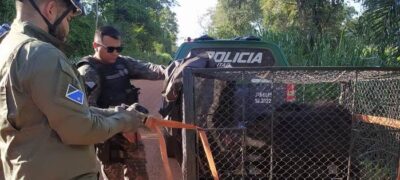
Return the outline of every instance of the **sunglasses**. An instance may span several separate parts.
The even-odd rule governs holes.
[[[109,53],[113,53],[115,50],[119,53],[122,52],[123,48],[122,46],[120,47],[110,47],[112,46],[108,47],[102,44],[97,43],[97,44],[102,46],[107,49],[108,54]]]

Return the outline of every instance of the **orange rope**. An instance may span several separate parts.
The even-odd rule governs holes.
[[[359,114],[355,114],[354,116],[356,120],[358,120],[367,123],[380,125],[384,126],[389,127],[400,129],[400,120],[390,118],[382,117],[367,115]]]
[[[207,159],[209,164],[210,169],[214,178],[214,179],[218,179],[218,173],[215,164],[209,144],[206,134],[204,130],[200,130],[196,131],[198,132],[202,142],[204,150],[206,154]]]
[[[153,117],[149,117],[146,122],[146,126],[151,129],[155,129],[159,137],[160,146],[160,150],[164,167],[167,177],[168,180],[173,180],[173,177],[171,169],[169,163],[167,153],[166,144],[162,133],[160,129],[160,127],[178,128],[183,129],[181,128],[196,130],[202,142],[203,148],[205,152],[209,165],[211,171],[213,176],[214,180],[219,180],[218,173],[213,157],[208,140],[206,134],[204,130],[196,126],[179,122],[171,120],[163,120],[157,119]]]
[[[166,157],[167,152],[166,148],[166,144],[161,131],[159,127],[157,126],[156,126],[153,128],[157,131],[158,137],[159,135],[160,150],[162,157],[163,164],[167,178],[169,180],[173,180],[173,177],[171,169],[169,163],[167,155]]]

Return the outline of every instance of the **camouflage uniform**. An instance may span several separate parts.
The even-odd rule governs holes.
[[[126,141],[121,143],[122,147],[125,152],[126,159],[124,159],[124,162],[120,162],[108,164],[103,166],[104,173],[105,173],[108,179],[113,180],[124,179],[124,177],[129,177],[129,179],[148,179],[146,168],[146,163],[144,147],[142,142],[138,141],[135,143],[130,143]],[[111,138],[109,141],[115,140],[115,138]]]
[[[135,143],[131,143],[120,134],[117,134],[108,140],[102,145],[106,144],[110,146],[117,146],[122,152],[117,154],[123,154],[120,161],[106,162],[102,162],[104,172],[109,180],[117,180],[126,178],[133,179],[148,179],[148,177],[145,165],[146,164],[144,147],[139,137]],[[145,63],[126,56],[121,56],[117,58],[124,60],[126,68],[128,73],[129,79],[140,79],[157,80],[164,79],[164,67],[160,65],[155,65],[151,63]],[[84,78],[89,93],[88,98],[89,104],[95,106],[99,106],[99,100],[102,89],[102,78],[99,71],[95,69],[92,65],[88,64],[81,65],[78,63],[79,68],[78,69],[80,73]],[[89,58],[96,61],[93,57],[86,57],[82,59]],[[99,149],[105,148],[100,145]],[[123,69],[124,73],[125,69]]]

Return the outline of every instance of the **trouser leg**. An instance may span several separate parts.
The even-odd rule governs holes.
[[[127,150],[126,150],[128,157],[125,162],[125,170],[124,168],[125,179],[136,180],[149,180],[146,168],[145,150],[144,149],[143,143],[140,141],[135,144],[130,146],[129,146]]]
[[[120,180],[124,179],[124,165],[121,163],[114,163],[112,164],[107,164],[103,165],[103,170],[108,180]]]

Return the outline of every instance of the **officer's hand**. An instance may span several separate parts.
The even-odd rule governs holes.
[[[132,106],[122,105],[116,107],[116,111],[126,115],[130,117],[128,119],[127,117],[126,127],[123,132],[137,131],[140,128],[146,128],[144,125],[145,120],[146,120],[148,115],[138,111],[134,108],[137,106],[130,105]]]
[[[128,112],[131,108],[132,109],[147,115],[149,114],[149,112],[146,108],[142,106],[137,103],[135,103],[133,104],[127,108]]]
[[[146,120],[145,118],[142,122],[144,125],[143,130],[150,131],[154,126],[154,124],[152,116],[149,115],[149,111],[144,107],[137,103],[135,103],[131,105],[128,109],[132,109],[142,113],[146,115],[147,115]]]
[[[151,130],[147,127],[149,126],[145,126],[146,120],[149,119],[150,115],[149,117],[149,111],[143,106],[137,103],[135,103],[133,104],[126,109],[129,111],[136,111],[145,115],[146,115],[146,118],[142,120],[143,126],[141,128],[144,130],[148,131]]]

